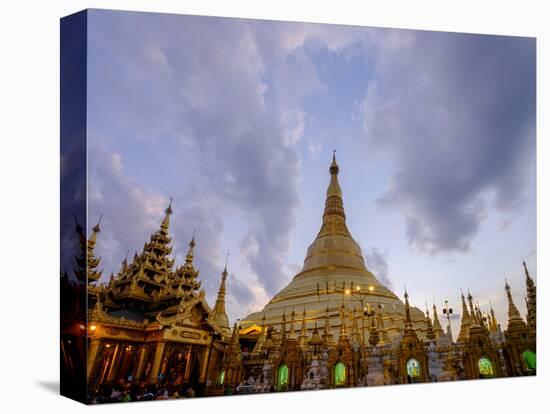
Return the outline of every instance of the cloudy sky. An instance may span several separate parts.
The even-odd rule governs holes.
[[[307,248],[319,230],[332,150],[336,148],[349,229],[364,251],[367,266],[400,297],[406,284],[413,304],[423,308],[426,301],[442,306],[445,299],[459,312],[460,289],[469,289],[484,309],[491,300],[499,318],[505,322],[504,272],[512,287],[516,304],[524,313],[522,258],[536,276],[535,170],[535,39],[525,38],[233,19],[91,10],[88,17],[88,153],[90,229],[96,217],[103,213],[102,230],[97,250],[105,275],[117,271],[126,252],[139,250],[159,225],[170,196],[174,198],[171,232],[177,264],[181,264],[195,228],[197,233],[196,261],[209,301],[213,304],[227,250],[231,251],[228,306],[229,319],[241,318],[260,308],[300,270]]]

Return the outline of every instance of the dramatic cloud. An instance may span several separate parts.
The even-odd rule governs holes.
[[[88,152],[88,158],[90,162],[88,177],[88,188],[89,228],[95,225],[100,215],[103,215],[96,254],[101,257],[101,267],[109,272],[117,272],[124,257],[128,254],[130,260],[136,251],[141,251],[144,242],[148,241],[151,234],[157,230],[163,217],[163,211],[169,203],[167,199],[149,190],[145,189],[126,176],[122,166],[122,158],[120,154],[106,152],[92,145]],[[103,276],[108,278],[108,273]]]
[[[364,256],[367,268],[369,269],[384,286],[393,291],[393,286],[388,274],[389,267],[387,260],[387,254],[381,252],[377,249],[373,247],[363,251]]]
[[[270,295],[275,294],[291,276],[286,274],[285,260],[290,244],[290,232],[294,224],[294,214],[299,202],[297,191],[300,157],[295,147],[303,135],[305,118],[300,101],[323,89],[314,64],[299,44],[291,46],[282,38],[292,33],[292,26],[242,20],[92,11],[90,15],[89,64],[94,87],[89,93],[90,109],[89,114],[90,136],[99,151],[89,156],[93,161],[90,181],[92,194],[91,214],[104,213],[104,228],[110,227],[111,235],[104,235],[104,267],[110,269],[121,260],[127,248],[134,250],[157,226],[168,197],[174,195],[174,244],[179,259],[183,254],[192,228],[199,227],[197,258],[210,297],[217,288],[220,265],[220,233],[224,227],[223,217],[229,210],[246,217],[240,245],[253,277],[246,278],[249,286],[239,278],[232,281],[238,300],[250,300],[251,291],[261,286]]]
[[[403,31],[406,41],[392,42],[393,47],[382,47],[376,54],[376,76],[371,81],[365,98],[361,105],[370,152],[390,157],[397,167],[387,190],[379,200],[381,204],[399,208],[405,215],[407,236],[411,244],[428,253],[467,251],[489,209],[495,208],[502,212],[512,214],[522,204],[526,179],[534,171],[535,133],[535,39],[455,34],[439,34]]]
[[[61,178],[61,183],[60,240],[60,269],[61,273],[66,272],[71,280],[75,280],[74,270],[77,266],[75,261],[75,257],[79,257],[82,253],[79,238],[76,232],[75,217],[79,224],[84,228],[86,224],[86,161],[83,156],[84,152],[80,149],[70,148],[61,154],[61,164],[60,168]]]

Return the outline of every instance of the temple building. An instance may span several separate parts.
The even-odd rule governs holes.
[[[65,271],[62,276],[62,286],[68,292],[85,290],[87,294],[87,312],[85,325],[73,316],[62,318],[62,362],[67,368],[78,364],[77,358],[85,358],[88,395],[98,393],[106,386],[164,387],[171,392],[192,388],[198,396],[382,385],[530,375],[536,374],[536,286],[525,265],[527,315],[524,321],[513,301],[510,286],[506,280],[504,287],[508,303],[507,329],[503,331],[492,310],[483,312],[470,293],[462,298],[461,327],[455,341],[449,324],[443,329],[435,303],[424,311],[410,305],[408,292],[404,292],[403,300],[381,283],[367,267],[360,248],[347,227],[342,191],[338,179],[339,167],[334,155],[329,169],[330,177],[320,231],[308,249],[302,270],[260,310],[231,325],[225,310],[227,263],[221,272],[218,294],[213,308],[208,305],[194,261],[195,249],[200,247],[192,237],[183,265],[177,266],[173,257],[170,233],[171,203],[167,208],[158,228],[131,260],[124,259],[117,274],[111,274],[107,283],[100,283],[101,263],[94,253],[100,231],[99,221],[86,241],[81,225],[75,224],[83,254],[76,258],[75,282],[70,282]]]

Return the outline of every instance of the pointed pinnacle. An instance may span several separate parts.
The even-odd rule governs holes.
[[[101,214],[97,223],[93,228],[92,231],[95,233],[99,233],[100,231],[100,225],[103,215],[104,214]]]

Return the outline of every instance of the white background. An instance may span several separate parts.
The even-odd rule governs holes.
[[[460,1],[452,5],[444,1],[298,1],[171,1],[167,0],[53,1],[2,1],[0,19],[0,180],[0,347],[0,409],[4,412],[79,412],[88,408],[58,395],[58,318],[59,99],[59,17],[90,7],[350,24],[374,26],[536,36],[538,52],[538,137],[537,141],[538,195],[538,276],[538,376],[534,378],[511,379],[300,393],[293,393],[101,406],[101,412],[148,412],[152,409],[168,413],[194,410],[204,412],[311,412],[446,412],[548,412],[549,375],[548,298],[546,278],[550,268],[548,254],[548,218],[542,213],[550,210],[548,195],[548,145],[543,138],[548,132],[548,84],[550,42],[548,13],[544,8],[545,1]]]

